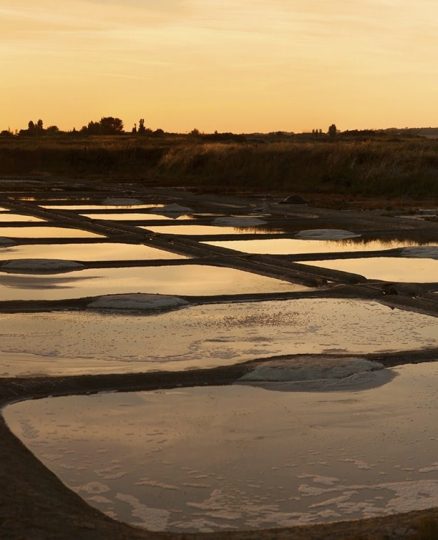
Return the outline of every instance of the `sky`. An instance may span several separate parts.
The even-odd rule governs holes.
[[[339,129],[438,126],[438,0],[58,0],[0,0],[0,63],[2,71],[0,86],[0,129],[25,127],[30,119],[43,119],[46,126],[55,124],[64,129],[78,128],[103,116],[119,116],[129,130],[139,118],[144,118],[147,127],[183,132],[196,128],[204,132],[221,131],[249,132],[325,130],[334,122]]]

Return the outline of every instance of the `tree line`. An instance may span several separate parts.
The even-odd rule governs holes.
[[[21,136],[36,137],[46,135],[71,134],[92,135],[118,135],[128,133],[124,128],[122,119],[110,116],[108,117],[103,117],[98,121],[91,121],[79,130],[74,129],[70,131],[62,131],[55,125],[51,125],[46,128],[42,119],[35,121],[29,120],[27,128],[18,130],[14,134],[10,129],[1,131],[0,135],[5,136],[12,136],[16,135]],[[160,136],[166,133],[161,129],[153,130],[145,126],[145,121],[142,117],[133,127],[129,133],[141,135],[151,135]]]

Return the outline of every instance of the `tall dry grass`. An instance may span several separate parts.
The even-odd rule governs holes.
[[[68,176],[102,176],[119,179],[142,178],[160,185],[193,185],[225,191],[268,191],[342,193],[369,195],[431,197],[438,196],[438,141],[424,140],[354,142],[350,141],[321,142],[207,143],[180,137],[153,140],[128,137],[99,137],[86,139],[26,140],[15,140],[0,141],[0,174],[8,175],[47,173]]]

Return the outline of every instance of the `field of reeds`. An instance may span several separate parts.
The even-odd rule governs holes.
[[[370,196],[431,198],[438,197],[438,140],[419,139],[354,141],[349,140],[280,142],[258,140],[243,142],[213,142],[181,136],[167,137],[156,139],[126,136],[69,138],[6,138],[0,140],[0,176],[55,175],[93,180],[98,177],[117,180],[142,179],[155,185],[171,186],[198,186],[212,191],[231,192],[303,192],[347,194]]]

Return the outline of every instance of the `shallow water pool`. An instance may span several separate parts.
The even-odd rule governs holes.
[[[8,213],[0,213],[0,223],[3,222],[19,222],[21,221],[26,222],[43,222],[47,220],[44,220],[44,219],[28,215],[23,214],[19,214],[7,212]]]
[[[248,233],[255,234],[262,234],[268,232],[274,233],[279,232],[280,233],[284,231],[277,229],[269,229],[266,224],[259,227],[249,226],[245,227],[243,226],[235,227],[225,226],[203,225],[169,225],[165,226],[141,226],[140,228],[149,230],[156,233],[167,234],[175,234],[199,236],[202,235],[216,235],[235,234],[235,235]]]
[[[374,517],[438,506],[438,475],[436,418],[438,413],[438,367],[437,363],[401,367],[394,370],[398,377],[385,386],[360,392],[308,393],[278,392],[242,386],[178,389],[165,391],[109,394],[83,397],[65,397],[26,402],[9,406],[4,413],[13,432],[59,477],[91,505],[117,519],[155,531],[169,530],[181,532],[271,528]]]
[[[143,245],[116,243],[97,243],[81,244],[26,245],[9,247],[0,247],[0,260],[15,259],[33,259],[37,258],[58,259],[62,259],[80,261],[100,261],[123,260],[142,260],[165,259],[182,259],[186,257],[174,253]]]
[[[5,300],[45,300],[68,299],[109,294],[144,292],[174,295],[198,295],[207,296],[211,295],[295,291],[309,291],[308,287],[229,268],[201,265],[177,266],[133,267],[88,269],[61,274],[51,275],[13,274],[0,272],[0,299]]]
[[[50,209],[55,210],[70,210],[84,212],[90,210],[114,210],[137,209],[141,209],[160,208],[164,206],[161,204],[136,204],[128,205],[122,204],[118,205],[110,204],[87,204],[78,204],[70,205],[72,204],[60,205],[41,205],[42,208]]]
[[[273,239],[235,240],[223,241],[214,241],[204,242],[210,245],[231,249],[246,253],[257,254],[285,255],[298,254],[327,253],[331,253],[355,251],[368,251],[387,250],[391,249],[430,244],[420,244],[410,241],[403,241],[393,240],[389,241],[379,240],[367,241],[363,240],[357,241],[350,240],[331,241],[291,239],[287,238],[275,238]]]
[[[35,374],[66,375],[81,373],[117,373],[183,369],[229,365],[254,359],[293,354],[358,354],[383,351],[414,350],[421,348],[438,347],[438,319],[418,313],[392,309],[376,302],[338,299],[300,299],[298,300],[202,305],[148,316],[83,312],[0,314],[0,376],[15,376]]]
[[[12,238],[35,238],[33,239],[42,238],[90,238],[95,237],[97,238],[105,235],[102,235],[78,229],[61,227],[41,226],[23,227],[14,227],[0,226],[0,236]]]
[[[310,261],[306,261],[305,264],[359,274],[369,279],[388,281],[421,283],[438,282],[438,260],[423,258],[417,258],[413,259],[404,257],[372,257],[361,259],[349,259]]]
[[[170,220],[174,221],[179,220],[191,220],[194,218],[190,215],[169,216],[151,213],[110,213],[104,214],[98,213],[94,214],[92,213],[90,214],[81,214],[84,216],[92,219],[101,220],[126,221],[154,220]]]

